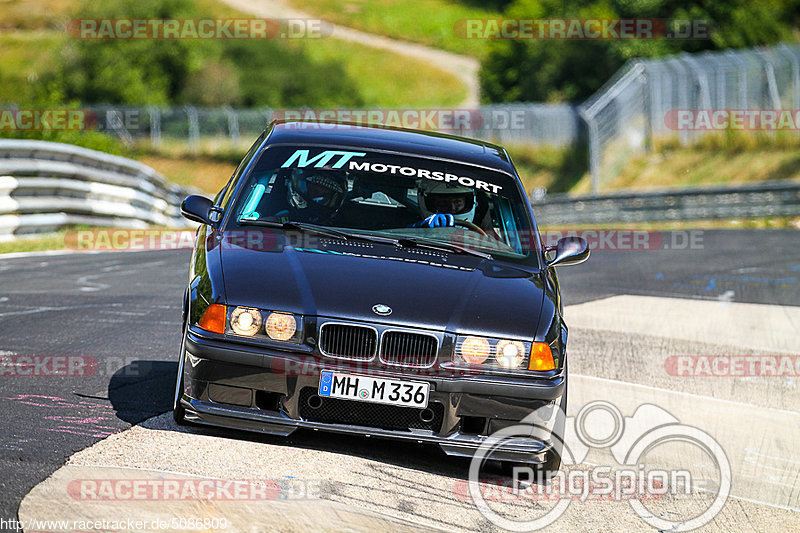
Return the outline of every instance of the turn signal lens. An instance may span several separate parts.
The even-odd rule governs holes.
[[[294,316],[286,313],[276,313],[272,312],[268,317],[265,324],[267,334],[271,339],[281,341],[287,341],[293,338],[297,330],[296,320]]]
[[[244,336],[253,336],[260,330],[262,320],[260,312],[256,309],[242,307],[238,307],[232,312],[230,322],[231,328],[236,334]]]
[[[547,371],[556,369],[550,346],[546,343],[542,342],[536,342],[532,344],[530,360],[528,369],[534,371]]]
[[[211,304],[205,311],[198,323],[199,327],[207,331],[222,334],[225,332],[226,313],[226,306],[219,304]]]
[[[468,336],[463,341],[460,347],[459,353],[466,363],[473,365],[478,365],[484,363],[491,353],[491,348],[487,339],[473,336]]]
[[[525,346],[520,342],[502,340],[498,342],[495,351],[495,359],[499,365],[504,368],[511,369],[518,368],[523,362],[525,358]]]

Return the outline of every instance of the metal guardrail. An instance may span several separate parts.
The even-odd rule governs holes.
[[[55,231],[68,225],[84,225],[141,228],[153,225],[172,227],[183,227],[187,225],[180,215],[179,205],[184,196],[195,191],[170,184],[152,168],[133,160],[71,145],[42,141],[18,140],[0,140],[0,239],[8,239],[19,235]]]
[[[606,194],[575,196],[564,194],[552,194],[532,203],[540,226],[636,222],[679,221],[782,216],[800,216],[800,181],[767,181],[750,185],[710,187],[695,187],[677,190],[671,189],[643,192],[622,192]]]

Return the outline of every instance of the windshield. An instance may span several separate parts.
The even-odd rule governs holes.
[[[521,195],[513,178],[502,173],[476,167],[428,159],[354,149],[350,151],[317,147],[272,146],[265,150],[248,174],[229,215],[227,229],[259,224],[302,223],[331,228],[342,232],[401,239],[415,239],[441,242],[491,254],[493,258],[537,266],[536,246]]]

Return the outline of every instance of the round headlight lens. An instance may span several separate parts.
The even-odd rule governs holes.
[[[277,313],[273,312],[268,317],[265,325],[267,334],[272,340],[286,341],[290,340],[295,334],[297,330],[296,320],[294,316],[286,313]]]
[[[460,354],[464,361],[472,365],[478,365],[484,363],[491,353],[491,348],[487,339],[472,336],[468,336],[463,341],[460,347]]]
[[[495,354],[495,359],[500,366],[504,368],[511,369],[517,368],[523,363],[525,356],[525,350],[524,345],[520,342],[504,340],[497,343]]]
[[[260,312],[256,309],[241,307],[236,307],[231,314],[231,328],[236,334],[244,336],[254,336],[260,329],[262,320]]]

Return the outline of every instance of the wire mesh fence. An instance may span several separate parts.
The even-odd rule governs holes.
[[[619,171],[632,155],[648,150],[656,139],[677,138],[681,144],[686,145],[711,132],[738,130],[774,131],[784,129],[799,131],[800,93],[800,44],[781,44],[774,47],[688,54],[649,60],[632,59],[599,91],[578,108],[589,133],[589,157],[593,191],[601,190]]]
[[[87,109],[96,117],[99,129],[115,134],[126,143],[147,142],[157,149],[167,144],[179,144],[192,153],[226,145],[237,150],[252,142],[273,119],[302,119],[353,122],[359,124],[381,124],[418,129],[424,129],[507,144],[564,146],[578,141],[582,133],[582,125],[575,106],[567,104],[508,104],[487,106],[471,109],[443,109],[438,108],[418,109],[312,109],[308,108],[288,109],[234,109],[229,107],[205,108],[190,106],[159,108],[153,107],[91,106]]]

